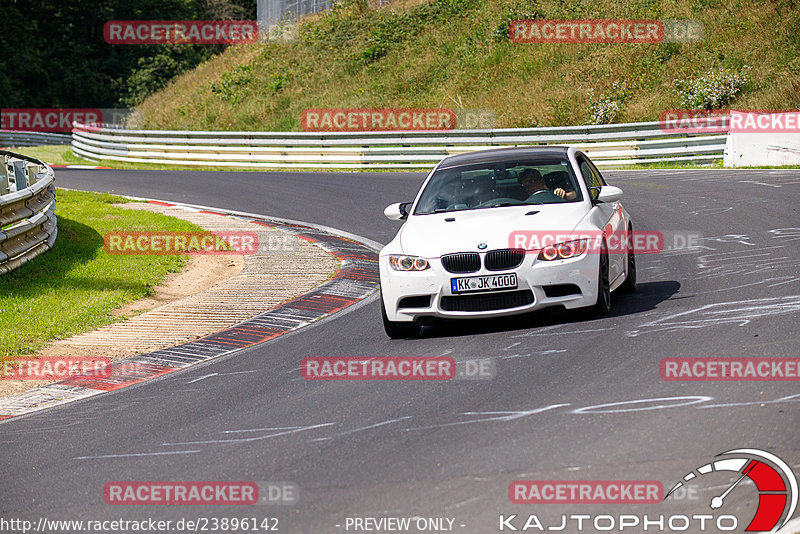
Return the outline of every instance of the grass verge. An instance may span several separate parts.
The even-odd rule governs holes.
[[[94,329],[121,319],[111,313],[126,303],[148,296],[167,274],[180,271],[187,261],[187,256],[153,255],[108,255],[103,249],[103,234],[112,231],[199,231],[199,227],[188,222],[159,214],[124,209],[111,204],[129,201],[113,195],[63,190],[57,192],[58,237],[53,249],[41,255],[9,274],[0,276],[0,359],[10,359],[35,352],[51,341]]]
[[[20,153],[39,159],[51,165],[92,164],[89,161],[74,155],[72,151],[71,145],[41,145],[43,146],[25,147],[13,147],[6,149],[13,152]]]

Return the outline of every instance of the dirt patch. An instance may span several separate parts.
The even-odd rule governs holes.
[[[188,263],[180,273],[170,273],[164,281],[151,296],[129,303],[114,311],[114,316],[129,318],[162,305],[208,289],[238,274],[245,267],[245,262],[242,256],[190,256]]]

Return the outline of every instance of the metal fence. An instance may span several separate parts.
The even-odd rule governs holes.
[[[268,36],[270,30],[282,21],[292,20],[296,20],[305,15],[320,12],[329,8],[334,0],[257,0],[257,17],[260,31],[265,32]]]
[[[514,129],[383,132],[337,132],[331,133],[128,130],[90,127],[75,123],[72,135],[73,153],[88,159],[220,167],[336,169],[430,169],[445,156],[488,148],[553,144],[569,144],[581,148],[600,166],[621,166],[645,163],[672,162],[707,163],[722,159],[727,135],[690,135],[677,131],[664,131],[661,121],[612,125]]]
[[[18,147],[48,145],[66,145],[70,144],[71,138],[69,134],[8,130],[0,130],[0,147]]]
[[[295,22],[306,15],[319,13],[328,9],[335,4],[337,0],[257,0],[257,17],[259,28],[262,38],[267,39],[282,36],[288,28],[282,27]],[[393,0],[368,0],[368,4],[380,6],[391,2]]]
[[[0,149],[0,275],[7,273],[51,248],[55,242],[57,234],[57,222],[55,212],[55,195],[54,172],[50,166],[39,160]]]

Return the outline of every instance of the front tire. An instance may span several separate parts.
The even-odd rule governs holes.
[[[594,315],[608,315],[611,308],[611,295],[609,275],[609,260],[607,250],[604,242],[601,253],[598,274],[598,289],[597,300],[593,308]]]
[[[381,307],[383,326],[386,334],[392,339],[398,339],[416,337],[419,333],[420,327],[416,323],[398,322],[390,321],[388,318],[382,297],[381,298]]]

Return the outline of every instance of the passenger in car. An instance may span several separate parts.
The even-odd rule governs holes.
[[[550,189],[547,185],[546,181],[539,171],[533,168],[527,168],[520,174],[520,182],[529,196],[539,191],[550,191]],[[577,194],[573,191],[566,191],[563,187],[558,187],[551,191],[551,192],[556,195],[567,200],[572,200],[576,198]]]

